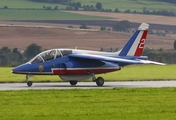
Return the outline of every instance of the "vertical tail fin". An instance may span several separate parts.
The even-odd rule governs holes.
[[[120,56],[141,56],[143,51],[146,38],[148,32],[149,24],[145,23],[142,23],[139,27],[138,29],[129,40],[126,44],[119,52],[120,52],[119,55]]]

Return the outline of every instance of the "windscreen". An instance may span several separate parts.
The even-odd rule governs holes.
[[[59,51],[57,50],[47,50],[49,51],[45,51],[39,54],[31,60],[29,62],[31,61],[32,64],[43,62],[50,61],[48,60],[53,60],[53,59],[61,57],[61,55]]]
[[[72,53],[72,50],[63,50],[59,51],[61,52],[63,56],[67,55]]]

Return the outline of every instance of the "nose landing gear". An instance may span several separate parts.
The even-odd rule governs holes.
[[[77,83],[77,81],[70,81],[71,86],[72,85],[76,85]]]
[[[32,81],[28,81],[29,78],[34,76],[32,75],[27,74],[26,76],[26,80],[25,81],[29,87],[31,87],[33,83]]]
[[[28,81],[27,84],[30,88],[31,87],[33,83],[32,81]]]

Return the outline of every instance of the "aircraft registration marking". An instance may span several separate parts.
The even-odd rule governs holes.
[[[139,44],[139,48],[143,49],[144,48],[145,40],[146,39],[141,39]]]

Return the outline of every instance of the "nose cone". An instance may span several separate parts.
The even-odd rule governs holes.
[[[17,74],[24,74],[28,73],[28,64],[24,64],[20,65],[12,69],[12,73]]]

